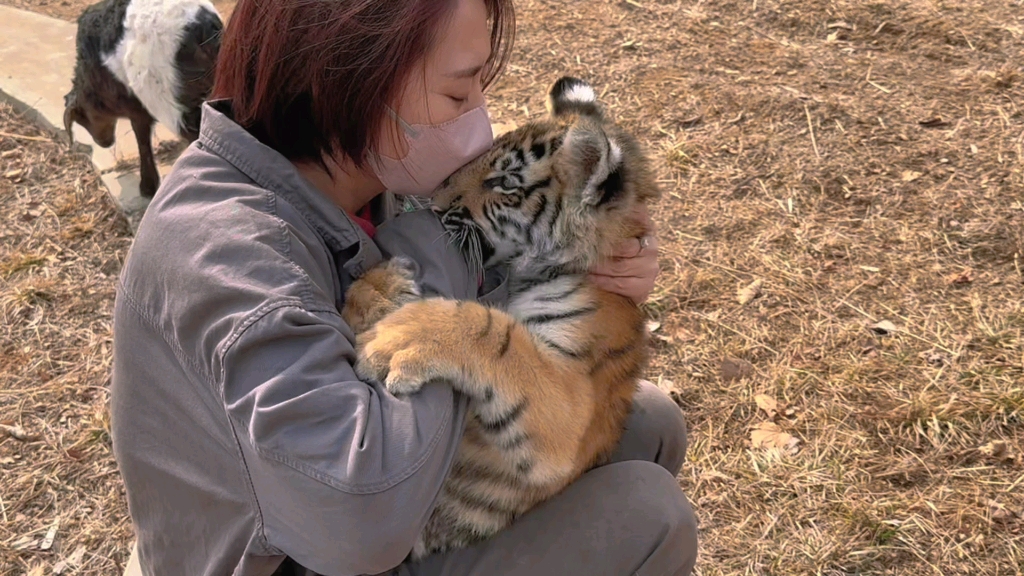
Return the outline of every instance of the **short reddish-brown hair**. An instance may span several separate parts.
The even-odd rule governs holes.
[[[429,52],[437,34],[454,9],[457,0],[240,0],[230,17],[220,49],[211,99],[229,98],[234,120],[290,160],[322,162],[323,154],[343,153],[358,166],[364,165],[368,152],[376,149],[388,106],[394,103],[414,66]],[[489,85],[502,71],[511,51],[515,22],[512,0],[485,0],[491,22],[491,60],[485,69],[484,86]]]

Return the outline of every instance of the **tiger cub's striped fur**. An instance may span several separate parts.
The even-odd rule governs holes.
[[[433,198],[433,208],[456,243],[480,271],[499,265],[508,265],[510,297],[506,310],[438,298],[420,299],[407,264],[396,259],[374,269],[350,287],[343,314],[357,334],[357,371],[363,377],[382,382],[396,395],[415,393],[429,379],[445,379],[471,399],[470,414],[453,466],[412,557],[470,544],[497,532],[538,503],[554,495],[588,469],[605,461],[618,443],[648,354],[643,314],[629,299],[600,290],[586,280],[587,270],[619,242],[643,234],[634,209],[659,195],[656,184],[635,140],[605,117],[586,82],[562,77],[549,92],[550,119],[528,124],[498,139],[492,149],[450,177]]]

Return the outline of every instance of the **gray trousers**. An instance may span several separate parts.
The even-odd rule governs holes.
[[[428,557],[418,563],[404,564],[392,572],[392,576],[463,576],[478,575],[523,576],[685,576],[691,573],[697,554],[697,527],[695,517],[675,478],[682,466],[687,448],[686,427],[681,411],[674,402],[652,384],[644,382],[636,399],[626,432],[611,463],[588,472],[557,496],[530,511],[501,533],[473,547]]]

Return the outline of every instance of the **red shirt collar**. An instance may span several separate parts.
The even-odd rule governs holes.
[[[367,205],[357,214],[349,214],[350,218],[371,238],[374,238],[376,230],[374,224],[370,221],[371,215],[369,205]]]

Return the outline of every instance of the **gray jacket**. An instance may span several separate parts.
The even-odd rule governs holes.
[[[122,271],[114,313],[114,363],[111,388],[112,435],[115,455],[123,477],[145,574],[270,576],[287,555],[307,568],[326,575],[374,574],[393,568],[403,560],[426,521],[461,434],[467,401],[445,385],[433,384],[409,399],[398,400],[379,387],[359,381],[352,370],[354,334],[339,315],[345,291],[353,279],[382,259],[382,253],[404,253],[420,264],[419,278],[428,291],[458,298],[476,298],[478,283],[444,237],[439,222],[428,210],[402,214],[379,228],[374,244],[345,214],[310,186],[284,157],[259,142],[230,119],[224,105],[206,106],[199,140],[182,155],[145,214]],[[500,286],[485,299],[500,301]]]

